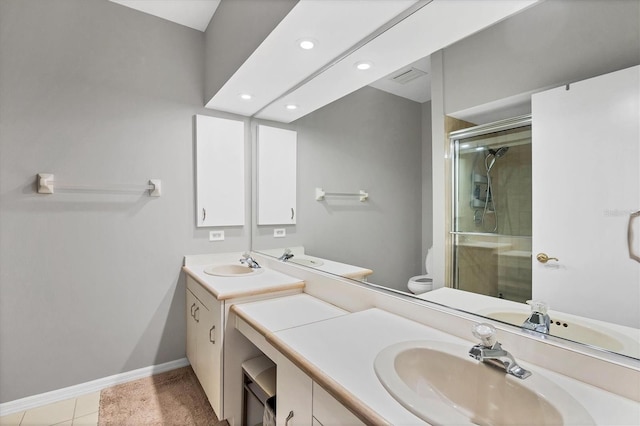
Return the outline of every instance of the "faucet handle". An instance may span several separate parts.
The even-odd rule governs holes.
[[[482,345],[488,348],[492,347],[496,342],[496,336],[495,338],[496,330],[493,325],[486,323],[478,323],[473,326],[472,330],[472,334],[477,338],[481,340]]]
[[[531,306],[531,311],[534,312],[538,312],[542,314],[547,314],[547,312],[549,308],[549,304],[543,301],[537,300],[528,300],[525,302]]]

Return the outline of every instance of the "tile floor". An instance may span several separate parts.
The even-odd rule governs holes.
[[[83,395],[79,397],[57,402],[25,411],[0,417],[0,426],[50,426],[54,425],[59,426],[97,426],[98,422],[98,416],[100,391]]]

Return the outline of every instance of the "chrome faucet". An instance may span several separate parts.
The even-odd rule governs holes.
[[[261,268],[261,267],[251,256],[248,252],[245,252],[239,260],[242,264],[246,264],[249,267],[255,269]]]
[[[471,357],[479,361],[493,365],[505,370],[509,374],[521,379],[525,379],[531,375],[531,372],[519,366],[512,355],[507,351],[502,348],[500,343],[496,340],[495,336],[496,328],[490,324],[484,323],[480,323],[473,326],[473,335],[481,340],[481,343],[472,347],[468,353]]]
[[[285,252],[279,257],[278,256],[278,260],[285,262],[294,257],[294,255],[289,248],[287,248],[283,251]]]
[[[546,334],[549,334],[551,322],[549,315],[547,314],[548,304],[542,301],[534,301],[530,300],[526,302],[531,305],[531,314],[524,322],[521,327],[526,330],[530,330]]]

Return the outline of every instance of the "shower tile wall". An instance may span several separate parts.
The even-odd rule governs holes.
[[[493,184],[493,193],[498,213],[498,225],[497,234],[521,236],[531,236],[532,206],[531,187],[532,183],[531,172],[531,144],[511,147],[503,157],[498,159],[491,172]],[[492,231],[494,225],[493,217],[488,217],[487,224],[477,223],[474,219],[474,210],[483,211],[483,207],[471,208],[471,200],[473,191],[471,187],[471,178],[465,180],[464,176],[471,176],[471,168],[475,162],[471,154],[460,160],[459,205],[457,218],[459,231],[484,233]],[[484,171],[484,153],[479,153],[475,169],[475,174],[487,175]]]

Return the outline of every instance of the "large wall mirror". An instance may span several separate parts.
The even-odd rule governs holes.
[[[640,264],[625,278],[612,267],[604,277],[589,273],[590,264],[582,264],[585,287],[539,286],[536,281],[550,281],[536,272],[542,264],[535,259],[539,251],[549,250],[546,272],[568,268],[551,248],[537,247],[536,228],[542,227],[530,187],[557,196],[559,188],[536,176],[535,167],[540,156],[554,158],[555,179],[570,182],[577,174],[594,175],[605,183],[607,175],[591,163],[578,172],[569,169],[577,163],[566,149],[547,148],[543,154],[535,149],[535,128],[526,116],[532,113],[532,97],[550,90],[625,69],[640,65],[640,3],[634,0],[596,1],[549,0],[538,4],[450,46],[404,68],[377,83],[360,89],[289,124],[254,120],[254,128],[260,124],[297,131],[297,223],[272,226],[253,225],[252,249],[279,258],[288,248],[294,256],[287,260],[408,293],[409,279],[424,274],[426,262],[435,290],[415,297],[520,326],[530,308],[525,302],[531,298],[542,298],[551,308],[553,324],[550,334],[635,358],[640,358],[638,312],[640,308]],[[593,146],[583,141],[580,149],[607,164],[610,158],[633,157],[635,165],[624,180],[606,184],[631,188],[632,194],[619,203],[608,202],[606,190],[582,186],[570,191],[562,187],[561,198],[579,209],[591,208],[601,215],[627,217],[640,197],[640,151],[637,139],[634,146],[605,141]],[[506,119],[496,135],[465,134],[465,129]],[[555,235],[572,232],[568,216],[558,216],[561,225]],[[589,250],[598,250],[597,230],[582,245]],[[484,278],[492,290],[472,289]],[[640,222],[629,245],[639,245]],[[453,202],[463,194],[462,209]],[[511,197],[501,186],[511,183]],[[454,185],[457,173],[464,177],[458,186]],[[509,218],[508,226],[495,218]],[[505,258],[496,264],[497,251]],[[274,238],[274,228],[285,230]],[[580,221],[585,228],[598,226]],[[561,237],[575,240],[574,233]],[[620,316],[621,309],[633,314]],[[472,260],[464,268],[463,258]],[[637,107],[638,92],[632,96]],[[566,164],[566,179],[561,179]]]

